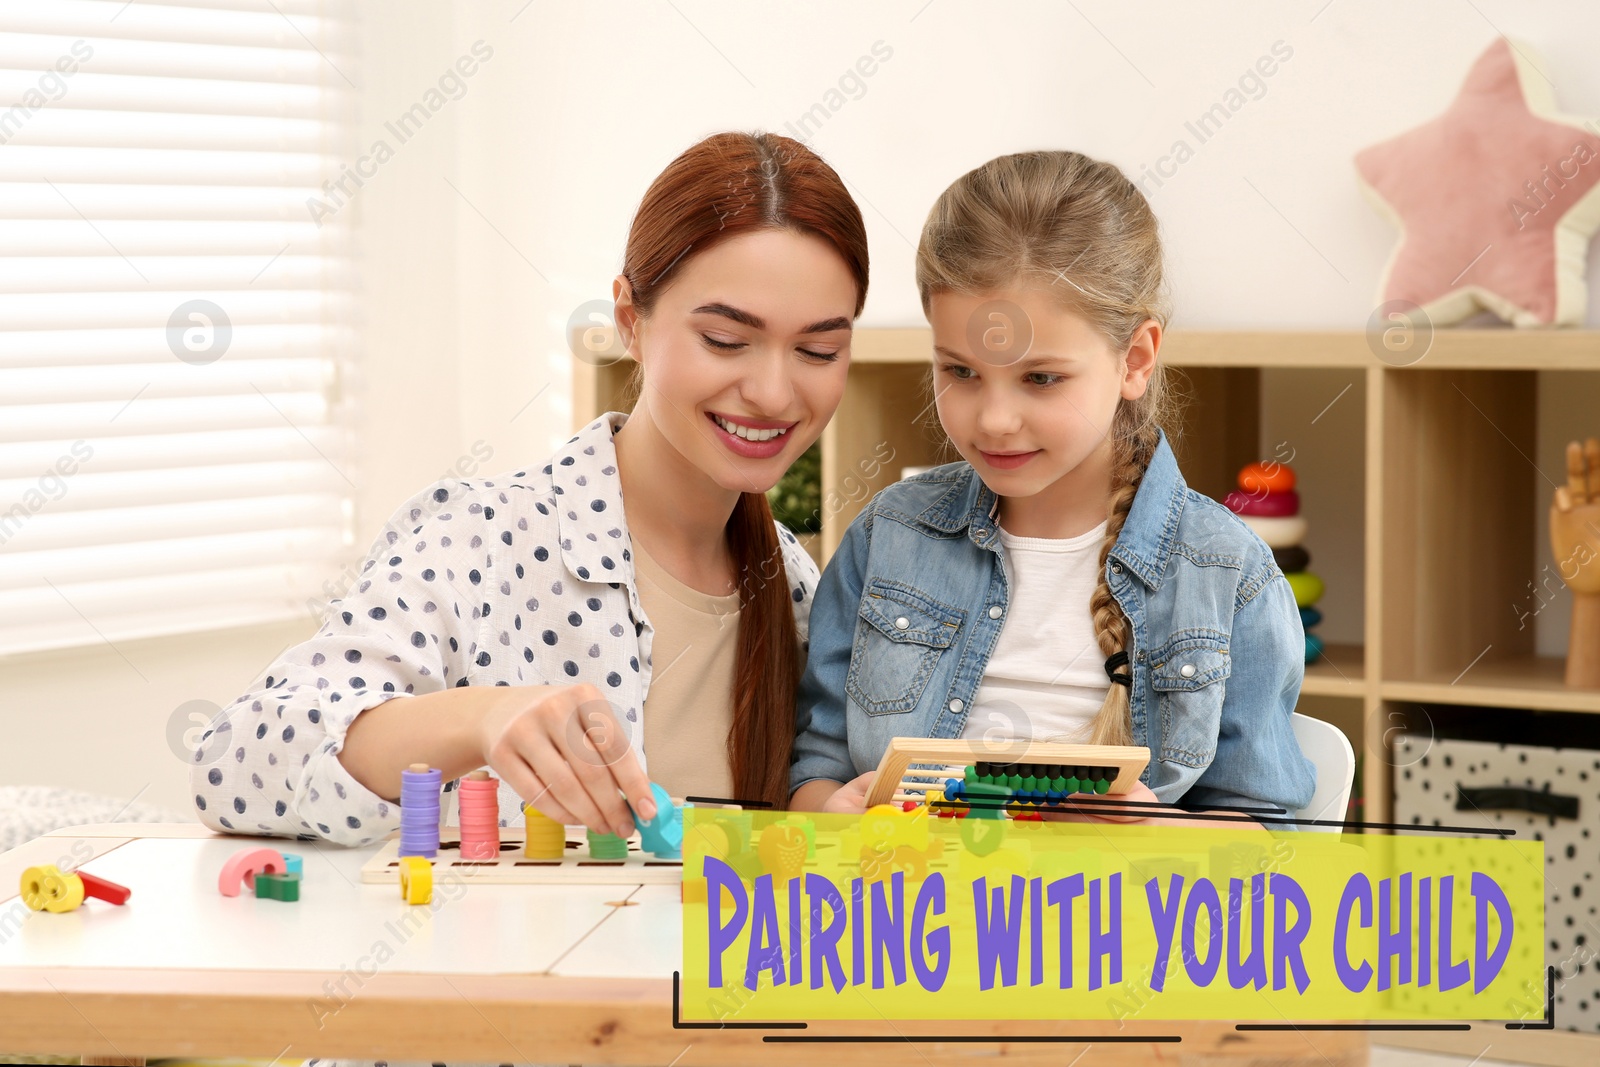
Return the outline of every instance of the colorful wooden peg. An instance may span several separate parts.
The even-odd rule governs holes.
[[[409,905],[424,905],[430,903],[432,890],[432,865],[426,858],[419,856],[405,856],[400,859],[399,874],[399,881],[401,896]]]
[[[83,882],[85,895],[92,898],[103,900],[116,905],[124,905],[131,895],[131,889],[110,881],[82,871],[73,872]]]
[[[633,813],[633,820],[641,835],[641,849],[650,852],[659,859],[681,859],[683,836],[682,815],[663,786],[651,782],[651,791],[656,810],[654,818],[642,821],[637,812]]]
[[[240,849],[225,862],[219,875],[218,888],[222,895],[231,897],[240,895],[242,886],[254,890],[255,876],[261,873],[287,874],[287,864],[282,854],[275,849],[264,847]]]
[[[20,888],[22,899],[29,908],[35,911],[43,910],[58,913],[70,912],[82,904],[85,892],[85,884],[75,873],[61,871],[52,864],[27,868],[22,874]]]
[[[262,871],[253,876],[255,897],[291,902],[299,900],[300,875],[290,873],[277,873]]]

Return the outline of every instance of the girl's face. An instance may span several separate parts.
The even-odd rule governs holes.
[[[618,279],[617,321],[628,341],[628,354],[643,364],[644,388],[640,399],[663,436],[687,460],[723,488],[739,492],[766,492],[821,433],[840,402],[845,386],[857,293],[855,281],[843,258],[821,237],[774,229],[739,235],[693,256],[659,297],[647,320],[636,317],[624,280]]]
[[[1060,306],[1060,296],[1045,288],[1025,288],[985,294],[933,293],[929,313],[933,336],[933,378],[939,421],[963,458],[970,462],[984,482],[1001,497],[1033,497],[1073,472],[1108,444],[1113,417],[1121,400],[1142,397],[1155,363],[1155,343],[1159,343],[1159,326],[1153,320],[1142,325],[1127,354],[1113,351],[1106,339],[1079,315]]]

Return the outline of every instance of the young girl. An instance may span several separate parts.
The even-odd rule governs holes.
[[[1029,152],[995,159],[957,180],[931,209],[917,253],[917,282],[933,335],[933,384],[939,422],[964,461],[945,465],[885,488],[852,523],[817,588],[798,714],[791,807],[801,810],[860,811],[875,768],[892,737],[963,738],[1000,743],[1014,738],[1147,746],[1152,757],[1129,801],[1298,809],[1310,801],[1316,772],[1297,747],[1289,724],[1305,669],[1303,632],[1294,598],[1268,547],[1226,508],[1186,487],[1163,428],[1171,416],[1158,350],[1167,316],[1157,222],[1144,198],[1116,167],[1072,152]]]
[[[440,768],[445,783],[485,765],[501,780],[501,825],[522,826],[522,799],[561,822],[631,834],[631,808],[651,818],[650,779],[670,792],[785,802],[796,689],[816,568],[804,550],[771,516],[764,494],[822,432],[844,392],[852,325],[864,302],[869,258],[861,214],[834,170],[800,143],[780,136],[726,133],[691,146],[654,181],[639,206],[614,290],[618,331],[642,377],[643,393],[631,414],[608,412],[584,427],[549,460],[485,479],[436,481],[400,506],[374,544],[359,577],[314,636],[287,650],[219,717],[196,750],[190,778],[201,820],[221,832],[323,838],[353,847],[377,842],[400,825],[401,770],[414,761]]]

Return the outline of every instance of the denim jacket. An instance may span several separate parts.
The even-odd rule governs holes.
[[[1293,812],[1311,801],[1316,770],[1300,751],[1289,724],[1304,676],[1304,636],[1296,601],[1268,546],[1226,507],[1188,488],[1163,433],[1106,564],[1109,588],[1131,623],[1131,718],[1134,743],[1151,749],[1151,761],[1140,777],[1165,804],[1183,799],[1186,807],[1272,804]],[[799,694],[791,789],[819,777],[844,782],[877,766],[892,737],[959,738],[1005,619],[1008,583],[997,527],[998,498],[965,462],[943,465],[885,488],[854,520],[821,578],[811,610],[809,655]]]

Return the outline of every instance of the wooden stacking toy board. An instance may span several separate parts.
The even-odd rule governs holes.
[[[604,860],[591,857],[583,827],[567,827],[566,855],[558,860],[529,858],[525,855],[522,827],[500,827],[500,852],[497,859],[462,859],[458,827],[441,828],[438,852],[432,859],[434,885],[453,872],[466,881],[502,884],[582,884],[601,885],[678,884],[682,878],[682,860],[663,860],[641,849],[638,834],[628,839],[626,859]],[[392,837],[363,865],[360,876],[363,883],[395,885],[400,865],[400,838]]]
[[[968,783],[978,780],[1001,791],[1010,800],[1062,801],[1077,793],[1124,794],[1131,789],[1150,759],[1148,748],[1083,745],[1036,741],[1002,742],[897,738],[889,743],[865,801],[868,808],[881,804],[923,801],[928,790],[945,793],[947,780],[958,779]]]

